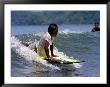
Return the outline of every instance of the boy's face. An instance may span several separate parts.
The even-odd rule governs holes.
[[[98,25],[100,24],[95,24],[96,27],[100,26]]]
[[[56,37],[58,33],[58,29],[56,29],[53,33],[55,37]]]

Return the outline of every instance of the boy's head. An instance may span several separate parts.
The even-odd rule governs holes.
[[[56,36],[58,32],[58,26],[55,24],[50,24],[48,28],[48,31],[51,36],[56,37]]]
[[[95,22],[95,27],[99,27],[99,22]]]

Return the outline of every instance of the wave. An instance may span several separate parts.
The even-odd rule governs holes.
[[[65,30],[61,30],[57,33],[59,34],[63,34],[67,35],[71,34],[75,34],[78,35],[76,34],[81,35],[79,34],[83,35],[82,34],[90,36],[91,36],[95,37],[93,36],[97,37],[98,36],[99,37],[100,32],[93,32],[89,31],[77,30],[63,29]],[[40,37],[46,33],[44,32],[39,32],[38,33],[34,33],[32,34],[31,32],[32,35]]]
[[[64,29],[65,30],[60,30],[59,33],[62,34],[67,34],[76,33],[77,34],[84,33],[86,31],[77,30],[76,32],[76,30]]]
[[[72,30],[74,29],[68,29],[64,28],[66,29],[60,30],[60,28],[58,34],[66,34],[64,35],[73,34],[85,34],[95,36],[97,36],[97,33],[101,34],[99,33],[101,32],[91,32],[90,30],[86,30],[76,29]],[[26,35],[29,37],[33,37],[37,36],[40,37],[46,33],[42,31],[42,32],[31,33],[27,33],[15,35],[15,36]]]
[[[35,61],[33,62],[37,62],[37,64],[42,64],[42,66],[52,70],[55,69],[60,70],[60,67],[50,64],[45,60],[41,59],[37,53],[29,48],[24,46],[24,45],[21,44],[19,39],[18,39],[14,36],[12,36],[11,39],[11,49],[19,55],[27,60],[27,61],[31,62]],[[63,58],[72,58],[74,57],[70,57],[65,54],[66,53],[60,52],[59,51],[55,46],[54,51],[54,53],[59,56]],[[82,67],[81,66],[80,64],[73,63],[73,67],[78,68]]]

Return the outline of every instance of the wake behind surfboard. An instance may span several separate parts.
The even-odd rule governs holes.
[[[81,61],[77,59],[68,58],[58,57],[53,57],[53,59],[52,60],[42,57],[41,58],[43,59],[49,61],[47,62],[54,64],[52,63],[63,64],[67,64],[80,63]]]

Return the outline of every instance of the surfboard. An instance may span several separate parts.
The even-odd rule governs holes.
[[[53,57],[53,59],[52,60],[42,57],[41,58],[45,60],[46,60],[50,63],[54,63],[63,64],[67,64],[80,63],[81,61],[77,59],[68,58],[58,57]]]

